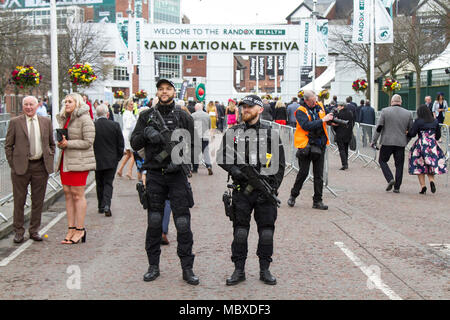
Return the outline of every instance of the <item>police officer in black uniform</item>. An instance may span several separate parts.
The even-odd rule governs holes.
[[[147,170],[146,182],[148,198],[148,224],[146,236],[146,250],[149,262],[148,272],[144,276],[144,281],[153,281],[160,275],[159,264],[161,251],[160,247],[162,231],[162,219],[164,210],[165,200],[169,198],[177,233],[177,253],[181,261],[183,280],[192,285],[196,285],[200,282],[193,272],[194,255],[192,251],[193,239],[190,222],[190,209],[194,205],[191,187],[181,164],[176,164],[168,153],[162,162],[158,156],[164,153],[164,139],[161,133],[161,124],[156,113],[156,109],[160,113],[168,129],[172,132],[176,129],[186,129],[191,141],[183,140],[179,143],[192,143],[187,149],[192,148],[194,129],[193,117],[179,108],[175,107],[174,99],[176,92],[174,84],[166,79],[160,79],[157,84],[157,95],[159,102],[155,107],[143,112],[140,116],[131,137],[131,146],[135,151],[145,147],[145,161],[142,167]]]
[[[264,109],[261,99],[255,95],[251,95],[244,98],[239,104],[242,108],[242,124],[238,124],[227,130],[217,154],[217,159],[222,159],[220,166],[229,173],[233,180],[232,205],[234,214],[233,223],[233,232],[234,238],[231,246],[232,254],[231,260],[235,263],[235,269],[231,277],[226,280],[226,285],[234,285],[245,280],[245,262],[247,257],[248,247],[247,240],[250,227],[251,214],[253,210],[258,229],[259,239],[257,253],[260,266],[260,280],[267,284],[276,285],[276,278],[269,272],[269,266],[272,261],[274,226],[277,215],[277,205],[259,190],[255,189],[249,193],[245,191],[249,182],[248,178],[241,170],[239,164],[245,161],[245,165],[251,164],[265,181],[272,187],[276,194],[284,176],[285,164],[284,150],[278,134],[267,125],[260,122],[260,116]],[[245,150],[245,155],[239,156],[239,152],[233,152],[233,150]],[[263,173],[264,169],[270,168],[270,172]],[[245,149],[240,147],[245,143]],[[252,150],[256,146],[258,150]],[[257,143],[252,144],[252,140]]]

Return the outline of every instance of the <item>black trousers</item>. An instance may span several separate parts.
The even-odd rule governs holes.
[[[338,148],[342,165],[343,166],[348,167],[348,157],[349,143],[346,143],[342,141],[336,141]]]
[[[291,196],[295,198],[299,195],[304,182],[308,176],[309,172],[310,165],[311,161],[313,165],[314,191],[313,202],[322,202],[323,186],[323,181],[324,159],[325,149],[324,149],[320,156],[312,158],[311,156],[305,157],[298,157],[299,169],[293,188],[291,190]]]
[[[396,168],[394,189],[399,189],[402,183],[403,171],[405,155],[405,147],[395,146],[386,146],[382,145],[380,149],[379,162],[382,171],[385,178],[387,182],[389,182],[394,179],[393,175],[387,162],[388,162],[392,154],[394,156],[395,168]]]
[[[113,191],[113,183],[117,167],[113,168],[104,170],[95,170],[96,187],[98,203],[98,209],[102,209],[106,206],[111,207],[111,202]]]
[[[201,153],[196,155],[196,157],[197,157],[192,166],[193,166],[193,171],[197,171],[198,170],[200,158],[199,158],[203,153],[203,159],[204,157],[206,167],[208,168],[212,168],[209,152],[209,140],[203,139],[202,140],[202,149]],[[205,150],[206,148],[206,152]]]
[[[181,172],[166,174],[156,171],[148,170],[146,184],[149,197],[148,222],[145,247],[150,265],[159,265],[161,251],[160,248],[165,201],[169,198],[177,233],[177,253],[181,262],[182,269],[189,269],[193,267],[194,255],[192,252],[193,240],[193,236],[190,224],[190,209],[193,205],[192,191],[189,183],[185,175]]]
[[[271,257],[273,253],[273,234],[275,229],[274,225],[277,217],[277,207],[265,198],[261,198],[258,192],[252,192],[249,196],[245,195],[243,191],[238,191],[234,190],[232,195],[233,207],[235,214],[235,219],[233,222],[233,233],[234,237],[231,247],[232,254],[231,259],[237,268],[244,269],[248,251],[248,246],[247,239],[250,227],[251,214],[254,210],[254,217],[257,225],[259,237],[258,245],[256,254],[259,258],[260,269],[268,269],[272,261]]]

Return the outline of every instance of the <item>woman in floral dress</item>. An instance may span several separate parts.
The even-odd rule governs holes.
[[[446,161],[444,153],[437,143],[441,136],[440,126],[437,119],[434,119],[433,115],[426,105],[421,105],[417,110],[417,117],[411,129],[408,133],[408,137],[414,137],[418,135],[417,139],[410,150],[409,159],[409,174],[414,175],[418,175],[419,182],[422,188],[419,194],[425,194],[427,190],[425,183],[425,175],[429,177],[431,192],[436,193],[436,187],[434,181],[434,175],[444,174],[447,173]]]

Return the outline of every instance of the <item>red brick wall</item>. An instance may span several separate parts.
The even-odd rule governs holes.
[[[192,59],[193,60],[188,60],[186,59],[186,55],[184,55],[183,58],[183,76],[191,77],[206,77],[207,56],[203,54],[204,60],[200,60],[198,59],[198,55],[191,55]],[[191,72],[187,72],[187,69],[191,69]]]

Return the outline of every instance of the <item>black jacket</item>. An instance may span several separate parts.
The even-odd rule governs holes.
[[[286,107],[278,107],[280,108],[275,108],[274,115],[274,120],[283,120],[287,121],[287,114]]]
[[[105,118],[99,118],[94,122],[95,128],[94,151],[96,162],[96,170],[103,170],[115,168],[123,155],[124,147],[124,138],[120,126],[117,122],[111,121]]]
[[[272,111],[272,110],[269,104],[265,104],[263,107],[264,109],[261,115],[261,119],[271,121],[273,120]]]
[[[227,136],[236,137],[228,142],[233,144],[233,148],[236,150],[241,150],[238,146],[239,143],[245,143],[245,164],[254,163],[250,161],[250,143],[244,139],[246,130],[254,129],[256,133],[256,138],[261,143],[257,143],[257,147],[258,149],[256,153],[252,153],[252,155],[256,155],[257,161],[255,167],[261,174],[262,167],[266,165],[266,163],[261,163],[261,159],[257,155],[259,154],[262,143],[269,143],[266,148],[266,152],[269,153],[273,150],[278,153],[278,168],[273,170],[275,173],[271,175],[261,175],[273,188],[278,189],[284,177],[285,163],[284,149],[280,139],[278,143],[278,148],[270,146],[271,140],[270,136],[274,131],[271,127],[258,121],[255,125],[251,126],[246,123],[238,124],[227,130],[226,134],[223,137],[222,143],[217,153],[218,165],[231,174],[233,168],[238,167],[237,157],[234,155],[234,165],[232,161],[227,161],[227,155],[226,150]],[[261,137],[259,129],[267,129],[267,136]],[[269,168],[274,165],[275,161],[269,163]],[[276,158],[272,155],[273,159]]]
[[[337,118],[343,120],[347,120],[349,121],[347,126],[342,125],[336,126],[333,127],[335,131],[336,135],[335,141],[338,142],[348,143],[351,142],[354,123],[355,123],[352,111],[348,110],[345,106],[345,108],[341,110],[337,113]]]
[[[370,106],[367,105],[363,107],[360,112],[360,119],[359,117],[360,123],[364,124],[375,125],[376,116],[375,114],[375,110]]]
[[[415,137],[420,131],[431,130],[432,133],[435,133],[435,139],[438,140],[441,138],[441,131],[439,123],[437,119],[436,119],[432,122],[426,122],[422,119],[416,119],[413,124],[412,128],[408,131],[407,136],[411,138]]]
[[[142,112],[139,117],[134,130],[132,133],[130,142],[133,149],[138,150],[145,148],[145,161],[142,169],[153,169],[157,170],[165,168],[172,162],[170,154],[163,162],[159,163],[154,158],[164,150],[164,143],[156,144],[150,144],[144,134],[144,128],[150,125],[157,129],[155,122],[151,119],[155,110],[154,108],[149,108],[151,109]],[[192,150],[194,142],[194,122],[191,115],[178,108],[175,108],[175,103],[173,102],[169,105],[161,105],[159,102],[155,107],[159,111],[167,126],[171,131],[178,129],[187,129],[191,138],[191,146],[190,150]],[[185,142],[181,141],[180,143],[184,144]]]

